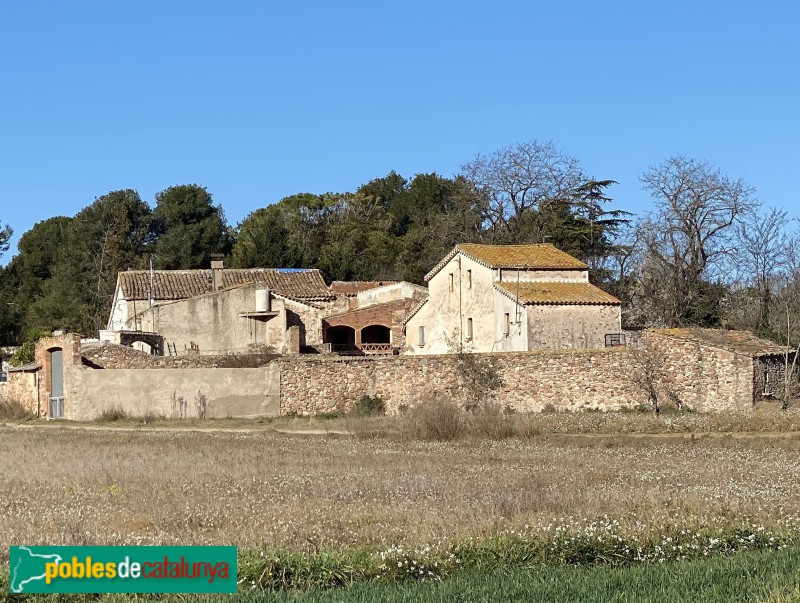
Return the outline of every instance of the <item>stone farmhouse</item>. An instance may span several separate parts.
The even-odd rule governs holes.
[[[588,265],[548,244],[508,245],[459,244],[426,275],[429,292],[428,297],[414,308],[406,320],[406,351],[411,354],[441,354],[459,350],[474,352],[526,351],[541,349],[584,349],[599,348],[618,343],[621,330],[621,301],[588,282]]]
[[[100,335],[101,340],[124,345],[135,345],[156,355],[213,354],[242,354],[268,350],[277,353],[316,353],[334,351],[353,354],[372,353],[398,353],[403,346],[403,320],[409,309],[425,295],[425,289],[409,283],[393,281],[338,283],[327,286],[318,270],[296,269],[226,269],[221,260],[214,260],[209,270],[186,270],[126,271],[119,274],[107,328]]]
[[[463,402],[469,386],[462,374],[463,358],[450,352],[464,349],[490,361],[500,378],[491,398],[500,406],[522,412],[593,409],[615,410],[647,403],[647,396],[630,376],[637,368],[639,349],[625,345],[620,332],[620,301],[589,283],[587,265],[549,245],[498,246],[465,244],[457,245],[426,277],[429,289],[404,282],[324,282],[318,270],[227,269],[216,259],[209,270],[121,272],[108,323],[99,341],[64,332],[37,341],[35,362],[8,370],[6,381],[0,380],[0,402],[14,400],[41,418],[89,420],[118,407],[132,415],[152,414],[168,417],[254,417],[346,411],[364,394],[382,397],[390,414],[441,396]],[[782,397],[787,350],[744,332],[697,329],[648,330],[634,340],[648,352],[658,353],[662,369],[658,388],[687,407],[702,411],[750,410],[759,401]]]

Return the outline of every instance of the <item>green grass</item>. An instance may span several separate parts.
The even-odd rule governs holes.
[[[299,603],[322,602],[355,603],[379,602],[394,603],[428,602],[467,603],[489,601],[563,602],[578,601],[589,603],[698,601],[707,603],[737,601],[780,603],[800,601],[800,547],[794,547],[778,551],[740,553],[734,556],[661,564],[652,564],[618,568],[600,567],[561,567],[511,571],[503,570],[485,574],[465,572],[447,580],[431,583],[405,582],[388,585],[364,584],[340,589],[288,593],[256,592],[223,597],[199,596],[173,596],[162,600],[178,603],[221,601],[233,603]],[[12,597],[7,594],[7,583],[3,583],[0,601],[31,601],[52,603],[80,600],[76,597]],[[133,598],[109,595],[98,599],[84,596],[81,601],[97,600],[106,603],[121,603]]]

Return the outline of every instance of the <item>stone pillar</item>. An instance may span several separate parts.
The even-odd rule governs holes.
[[[300,326],[295,325],[288,328],[286,332],[286,354],[300,354]]]

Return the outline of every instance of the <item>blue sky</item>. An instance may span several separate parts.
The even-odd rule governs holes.
[[[394,169],[406,176],[432,171],[451,176],[477,153],[533,138],[548,140],[580,159],[588,174],[621,182],[612,191],[617,207],[641,213],[651,204],[637,180],[641,171],[675,153],[708,160],[757,187],[763,201],[800,213],[795,177],[800,163],[800,37],[796,32],[800,9],[794,2],[536,2],[346,2],[90,1],[6,1],[0,3],[0,218],[21,234],[37,221],[56,215],[71,215],[109,190],[131,187],[151,203],[155,193],[170,185],[195,182],[207,186],[234,225],[252,210],[298,192],[346,191]]]

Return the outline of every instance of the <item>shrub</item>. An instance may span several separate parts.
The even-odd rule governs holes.
[[[421,439],[447,441],[458,438],[462,433],[463,429],[462,412],[453,402],[446,400],[433,400],[428,402],[424,402],[414,407],[404,415],[405,425],[405,431],[408,436]]]
[[[120,407],[112,407],[104,410],[101,414],[95,421],[103,423],[110,422],[114,422],[123,420],[127,420],[129,417],[128,413]]]
[[[507,438],[515,435],[515,427],[513,418],[505,414],[500,406],[495,404],[484,404],[474,409],[469,413],[468,420],[468,427],[471,434],[476,436],[497,439]]]
[[[359,416],[368,416],[385,414],[385,404],[383,400],[376,396],[364,395],[356,401],[354,408],[355,414]]]
[[[318,413],[313,417],[320,420],[330,420],[337,419],[341,418],[345,416],[343,412],[338,410],[333,411],[325,412]]]

